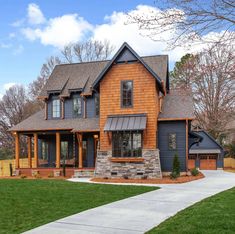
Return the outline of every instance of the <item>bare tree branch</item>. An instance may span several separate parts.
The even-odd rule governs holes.
[[[194,0],[155,0],[156,10],[144,15],[137,13],[128,14],[129,17],[128,24],[137,24],[140,30],[145,32],[145,35],[156,41],[166,41],[171,49],[193,41],[204,43],[226,43],[235,39],[235,5],[234,0],[212,0],[208,1]],[[218,37],[207,37],[206,35],[212,32],[218,33]],[[168,38],[164,38],[167,33]]]
[[[178,88],[190,88],[193,94],[195,109],[195,113],[200,126],[211,133],[217,139],[224,131],[229,120],[234,117],[235,111],[235,54],[233,46],[226,46],[219,44],[202,52],[197,55],[187,55],[182,58],[180,62],[176,63],[175,69],[171,74],[173,84],[171,86]]]

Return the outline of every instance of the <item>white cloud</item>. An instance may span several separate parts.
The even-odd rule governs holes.
[[[204,43],[200,40],[191,44],[185,43],[184,47],[178,47],[172,50],[166,50],[167,46],[167,41],[176,35],[176,30],[173,26],[170,31],[167,31],[155,34],[154,41],[147,36],[150,32],[146,30],[140,30],[137,24],[127,24],[128,20],[128,16],[123,12],[114,12],[104,18],[105,22],[99,25],[92,25],[82,17],[78,16],[78,14],[68,14],[46,20],[38,5],[34,4],[30,4],[28,7],[28,14],[29,22],[35,24],[22,28],[21,31],[26,38],[31,41],[39,40],[44,45],[50,45],[55,47],[61,49],[67,44],[83,40],[89,38],[102,41],[107,40],[118,49],[124,41],[130,44],[136,52],[142,56],[144,55],[167,54],[169,55],[170,62],[174,62],[180,59],[184,54],[197,52],[209,45]],[[161,13],[161,10],[155,7],[144,5],[139,5],[135,8],[127,13],[131,14],[135,14],[148,16],[148,18]],[[219,33],[212,32],[204,37],[215,38],[219,36]],[[168,9],[168,11],[180,11],[176,9]],[[45,23],[42,25],[38,24]]]
[[[140,31],[136,24],[127,24],[128,18],[126,14],[122,12],[113,12],[112,15],[105,17],[106,23],[99,25],[95,26],[94,32],[93,39],[98,40],[110,40],[111,44],[115,45],[116,49],[120,47],[123,42],[127,42],[136,52],[142,56],[144,55],[165,54],[169,54],[171,61],[175,61],[179,59],[183,55],[185,54],[185,50],[181,48],[176,49],[171,51],[166,51],[165,49],[167,46],[166,42],[163,42],[163,40],[158,41],[154,41],[150,39],[150,38],[146,36],[147,32],[143,30]],[[159,9],[149,6],[139,5],[136,9],[129,12],[131,14],[133,13],[138,14],[142,14],[144,15],[149,14],[153,11],[158,13]],[[165,33],[165,35],[161,35],[161,37],[171,37],[170,33]]]
[[[8,83],[7,83],[3,85],[3,88],[5,91],[10,89],[12,86],[16,85],[16,83],[12,82]]]
[[[12,39],[16,37],[15,33],[9,33],[8,37],[11,39]]]
[[[0,48],[7,49],[11,48],[12,46],[12,44],[8,43],[0,43]]]
[[[91,31],[93,27],[85,20],[81,17],[80,17],[76,14],[72,14],[68,15],[64,15],[60,17],[50,19],[45,27],[41,29],[39,28],[34,29],[30,28],[26,28],[22,29],[22,33],[26,36],[25,37],[32,41],[39,39],[43,45],[51,45],[58,48],[62,48],[67,44],[75,42],[83,39],[87,33]]]
[[[20,19],[16,21],[12,23],[11,22],[11,26],[15,27],[19,27],[23,25],[25,20],[26,19]]]
[[[24,49],[23,45],[19,45],[13,52],[14,55],[18,55],[22,53],[24,50]]]
[[[105,16],[106,23],[99,25],[97,25],[94,29],[93,39],[100,40],[108,40],[118,49],[125,40],[139,55],[145,55],[168,54],[170,62],[174,62],[180,60],[181,57],[187,53],[195,53],[200,51],[204,48],[209,46],[211,42],[217,41],[222,36],[224,32],[212,32],[193,42],[187,41],[182,47],[178,47],[174,49],[167,50],[168,45],[167,42],[175,36],[177,32],[175,28],[171,26],[171,30],[155,34],[158,29],[154,28],[155,32],[154,40],[150,39],[147,35],[152,33],[148,30],[140,30],[136,24],[128,24],[128,17],[126,13],[120,12],[114,12],[109,16]],[[129,14],[134,15],[136,14],[139,15],[147,16],[148,19],[162,12],[158,8],[145,5],[138,5],[135,9],[128,12]],[[178,11],[180,10],[174,9],[168,9],[168,11]],[[183,12],[181,12],[182,16],[183,18]]]
[[[46,20],[42,12],[37,4],[33,3],[32,3],[28,5],[28,10],[27,8],[28,13],[27,18],[28,18],[28,22],[33,25],[36,25],[41,24],[45,22],[46,22]]]

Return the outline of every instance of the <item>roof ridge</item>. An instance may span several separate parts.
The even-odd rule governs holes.
[[[169,57],[169,55],[165,54],[161,54],[157,55],[152,55],[140,56],[142,58],[155,57],[159,57],[164,56]]]
[[[57,66],[72,65],[84,64],[95,63],[104,62],[108,62],[111,60],[98,60],[96,61],[91,61],[83,62],[69,63],[64,63],[56,65]]]
[[[111,61],[111,59],[107,59],[105,60],[89,61],[84,62],[68,63],[62,63],[55,66],[73,65],[83,64],[96,63],[107,62]],[[140,56],[140,58],[144,58],[155,57],[162,57],[160,56],[168,57],[168,56],[167,54],[163,54],[161,55],[152,55]]]

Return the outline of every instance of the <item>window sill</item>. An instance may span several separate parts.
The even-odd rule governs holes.
[[[144,160],[144,158],[140,157],[111,157],[110,160],[111,162],[115,162],[119,163],[118,162],[122,163],[123,161],[123,163],[126,162],[134,162],[132,163],[139,162],[143,162]]]

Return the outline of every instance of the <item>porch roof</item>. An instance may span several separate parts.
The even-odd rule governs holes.
[[[10,129],[9,131],[25,132],[30,131],[36,131],[57,130],[69,130],[74,132],[91,131],[99,131],[99,118],[89,118],[83,119],[85,118],[67,119],[61,119],[45,120],[44,117],[44,110],[42,110],[26,119],[20,123],[11,128]]]

